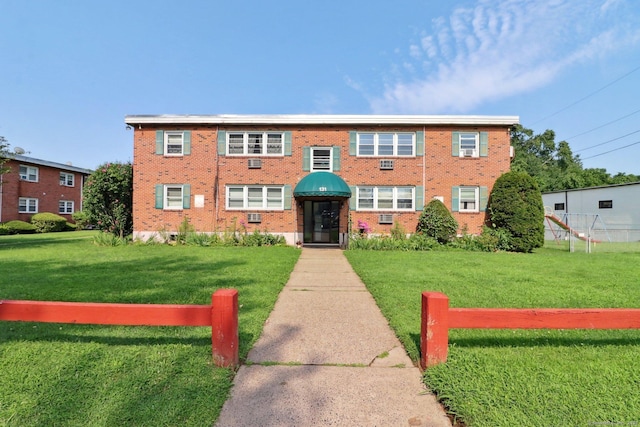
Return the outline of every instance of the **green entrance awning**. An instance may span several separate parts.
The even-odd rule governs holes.
[[[293,193],[294,197],[308,197],[315,196],[344,197],[348,198],[351,197],[351,190],[344,180],[340,177],[332,173],[320,171],[311,173],[302,179],[296,186]]]

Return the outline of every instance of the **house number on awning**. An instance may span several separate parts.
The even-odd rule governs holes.
[[[319,187],[319,191],[324,192],[328,191],[327,190],[327,187]]]

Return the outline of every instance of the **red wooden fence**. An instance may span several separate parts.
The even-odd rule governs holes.
[[[640,329],[640,309],[493,309],[471,308],[449,308],[449,301],[446,295],[436,292],[422,292],[421,332],[421,367],[426,368],[441,363],[446,362],[448,350],[448,329],[453,328],[517,329]]]
[[[229,367],[239,365],[238,302],[238,291],[234,289],[221,289],[212,294],[212,305],[125,304],[57,302],[9,300],[0,300],[0,320],[38,322],[113,325],[181,326],[212,326],[212,350],[214,362],[219,366]]]

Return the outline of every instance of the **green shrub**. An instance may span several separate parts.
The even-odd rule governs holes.
[[[86,212],[82,211],[77,211],[72,214],[72,218],[75,224],[75,228],[78,230],[82,230],[86,228],[89,224],[88,214]]]
[[[186,234],[185,243],[187,245],[194,246],[198,246],[205,247],[219,245],[220,243],[220,237],[214,233],[210,234],[206,233],[198,233],[194,232]]]
[[[17,220],[13,220],[4,224],[4,227],[8,230],[10,234],[32,234],[36,232],[36,228],[34,225],[24,221]]]
[[[286,243],[286,242],[283,236],[278,236],[267,233],[262,233],[258,230],[254,230],[254,232],[249,234],[242,234],[238,243],[241,246],[269,246],[282,245]]]
[[[349,244],[349,250],[392,250],[407,251],[422,251],[435,250],[445,248],[436,239],[422,234],[416,233],[407,238],[397,238],[386,236],[374,236],[368,237],[357,234],[352,235]]]
[[[108,232],[102,232],[102,231],[94,236],[93,241],[95,245],[100,246],[126,246],[129,242],[129,237],[120,237]]]
[[[418,233],[422,233],[429,237],[436,239],[439,243],[447,243],[456,235],[458,228],[458,223],[444,204],[437,199],[433,199],[425,206],[419,218],[416,230]]]
[[[0,224],[0,235],[6,235],[11,234],[9,229],[3,224]]]
[[[530,252],[534,249],[544,245],[544,208],[541,193],[534,179],[525,172],[515,172],[511,171],[504,174],[496,180],[489,201],[488,209],[492,227],[501,232],[510,234],[510,247],[512,251],[521,252]]]
[[[405,228],[397,221],[395,221],[393,226],[391,229],[391,237],[394,239],[403,240],[407,238],[407,234]]]
[[[33,215],[31,219],[31,223],[36,227],[36,232],[42,233],[53,232],[57,232],[64,231],[67,223],[66,219],[59,215],[52,213],[46,212],[38,213]]]

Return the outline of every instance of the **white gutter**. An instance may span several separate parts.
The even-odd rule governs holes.
[[[452,115],[127,115],[124,122],[129,125],[158,124],[205,124],[228,125],[266,125],[270,124],[289,125],[307,124],[314,125],[423,125],[470,125],[474,126],[493,125],[513,125],[519,123],[519,116],[488,116],[472,115],[468,116]]]

